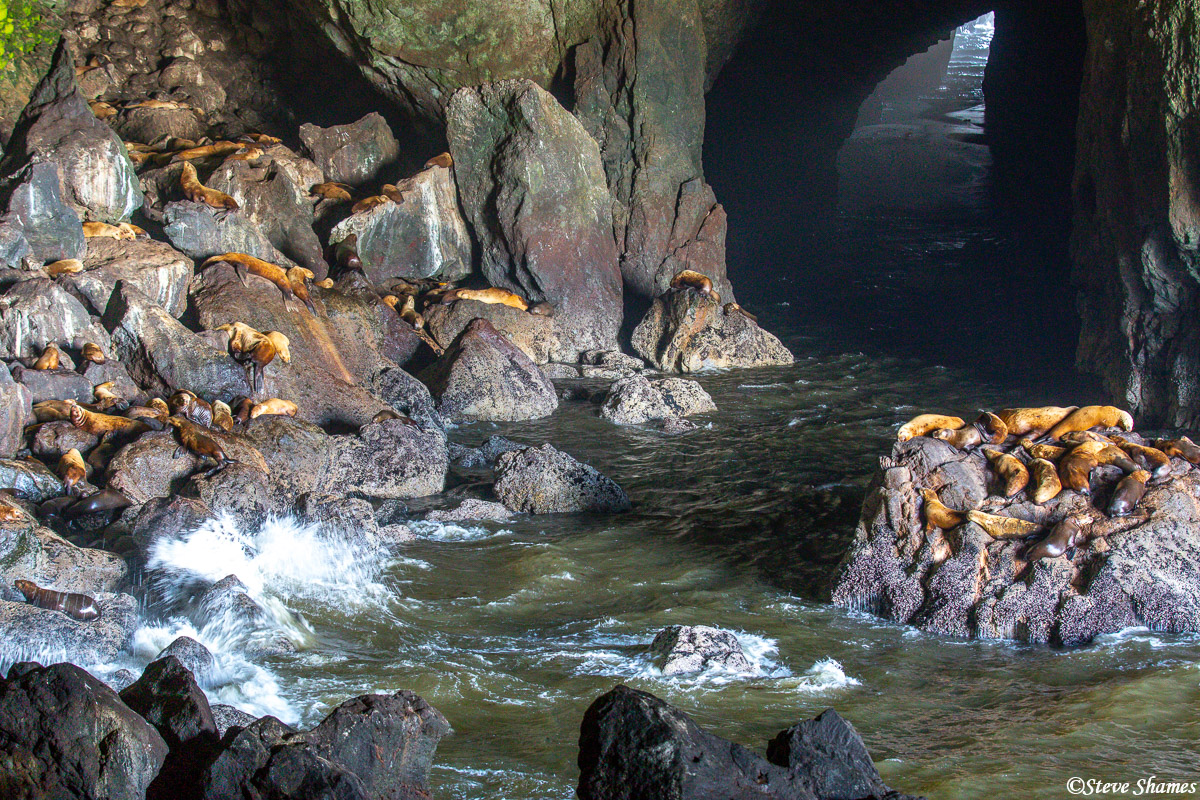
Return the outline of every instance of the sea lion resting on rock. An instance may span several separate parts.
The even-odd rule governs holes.
[[[213,410],[211,405],[190,391],[180,390],[168,398],[167,405],[170,415],[180,416],[190,421],[209,428],[213,420]],[[164,420],[169,424],[170,420]]]
[[[216,209],[237,210],[241,207],[233,197],[225,193],[205,186],[200,182],[195,166],[189,162],[184,162],[180,179],[181,189],[189,201],[205,204]]]
[[[149,425],[142,421],[90,411],[81,406],[73,400],[66,400],[69,410],[70,420],[74,426],[92,435],[107,436],[135,436],[151,429]]]
[[[226,455],[216,440],[205,434],[199,426],[189,420],[176,416],[172,416],[166,421],[177,429],[181,443],[175,454],[177,458],[185,449],[202,458],[207,458],[215,463],[204,475],[209,478],[229,464],[237,462]]]
[[[295,417],[298,412],[298,407],[293,402],[277,398],[273,398],[259,403],[255,404],[250,408],[248,418],[255,419],[265,414]]]
[[[88,342],[83,345],[81,353],[83,359],[92,363],[100,365],[106,363],[107,358],[102,349],[96,343]]]
[[[443,294],[438,303],[448,305],[458,300],[473,300],[487,304],[501,304],[524,311],[528,311],[528,303],[518,295],[507,290],[495,287],[480,290],[464,289],[454,289]]]
[[[984,450],[985,454],[993,470],[1003,481],[1003,497],[1013,497],[1028,485],[1030,478],[1029,472],[1025,465],[1013,455],[994,450]]]
[[[79,450],[72,448],[62,455],[57,465],[57,471],[68,494],[73,495],[77,493],[80,484],[86,480],[88,472],[87,467]]]
[[[62,259],[45,265],[43,269],[49,276],[53,277],[64,274],[76,274],[84,270],[83,262],[78,259]]]
[[[670,290],[678,290],[691,289],[696,291],[701,295],[711,300],[716,304],[720,305],[720,297],[713,287],[712,280],[701,273],[688,269],[684,269],[677,273],[672,279],[669,285]]]
[[[247,273],[261,277],[276,285],[283,296],[285,307],[291,309],[291,302],[296,296],[287,270],[274,264],[244,253],[225,253],[207,258],[201,266],[203,268],[221,261],[231,264],[243,285],[247,285],[245,277]],[[313,310],[309,301],[310,311]]]
[[[1147,470],[1136,470],[1125,477],[1119,482],[1106,511],[1110,517],[1127,516],[1132,512],[1145,494],[1147,482],[1152,478]]]
[[[1063,555],[1067,550],[1081,542],[1085,535],[1080,521],[1073,517],[1068,517],[1059,522],[1045,538],[1032,545],[1027,547],[1023,556],[1024,560],[1031,563],[1044,558],[1054,558]]]
[[[310,189],[310,194],[320,196],[321,198],[343,202],[352,201],[352,189],[349,185],[335,182],[327,182],[314,185]]]
[[[1011,517],[1005,517],[970,509],[967,513],[968,519],[978,525],[990,536],[997,539],[1023,538],[1041,530],[1043,526],[1039,524]]]
[[[996,414],[1007,426],[1009,435],[1023,436],[1027,434],[1036,438],[1056,425],[1077,409],[1077,407],[1061,407],[1047,406],[1034,408],[1015,408],[1003,409]]]
[[[57,370],[60,363],[60,352],[55,343],[51,342],[46,346],[34,365],[34,370]]]
[[[39,608],[61,612],[79,621],[92,621],[100,618],[101,613],[93,598],[79,593],[69,593],[43,588],[28,580],[16,580],[13,585],[19,590],[29,603]]]
[[[1152,477],[1159,478],[1170,474],[1171,470],[1170,457],[1164,452],[1156,448],[1140,445],[1115,435],[1113,440],[1119,448],[1127,454],[1135,464],[1151,473]]]
[[[78,500],[65,509],[66,515],[70,518],[77,518],[94,514],[116,511],[131,506],[133,502],[117,489],[108,488]],[[96,454],[101,448],[96,448],[91,455]]]
[[[84,222],[82,225],[85,238],[110,238],[130,241],[149,237],[146,231],[135,225],[128,223],[120,223],[116,225],[100,222]]]
[[[964,426],[964,421],[959,417],[937,414],[923,414],[915,417],[907,423],[900,427],[897,433],[897,441],[904,442],[918,436],[924,436],[936,430],[941,429],[952,431],[958,430]]]
[[[1048,438],[1055,440],[1059,439],[1068,432],[1083,431],[1098,427],[1103,428],[1117,427],[1125,431],[1131,431],[1134,425],[1132,416],[1127,412],[1112,406],[1086,406],[1077,409],[1047,431]]]
[[[1031,498],[1035,504],[1044,504],[1058,495],[1062,490],[1062,483],[1054,463],[1044,458],[1034,458],[1027,464],[1033,489],[1030,493]]]
[[[955,430],[940,428],[930,434],[932,438],[941,440],[960,450],[967,450],[983,443],[983,436],[975,425],[971,425]]]
[[[1188,436],[1183,436],[1177,439],[1170,440],[1166,439],[1156,439],[1154,446],[1168,456],[1182,458],[1192,464],[1200,464],[1200,448]]]
[[[949,508],[940,502],[937,494],[931,489],[924,488],[920,490],[924,501],[924,514],[926,522],[926,531],[934,527],[946,530],[953,529],[966,521],[966,514]]]
[[[362,270],[362,262],[357,250],[357,234],[351,234],[334,246],[334,259],[339,271],[350,270]]]

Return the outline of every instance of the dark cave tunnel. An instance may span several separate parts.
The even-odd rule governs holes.
[[[978,369],[1000,378],[1053,386],[1082,380],[1072,369],[1079,328],[1071,282],[1070,244],[1076,120],[1086,41],[1082,2],[1047,3],[958,0],[930,4],[827,0],[811,4],[774,3],[719,75],[707,97],[704,170],[729,216],[728,271],[741,299],[777,319],[789,317],[810,337],[834,340],[842,347]],[[996,24],[982,86],[984,101],[983,138],[991,154],[984,199],[975,208],[917,214],[839,212],[838,203],[838,151],[852,134],[861,105],[892,71],[990,10]]]

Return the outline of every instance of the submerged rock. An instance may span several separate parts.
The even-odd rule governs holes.
[[[7,797],[118,798],[142,798],[167,757],[168,747],[159,733],[139,715],[124,704],[113,690],[75,665],[65,663],[44,667],[33,664],[19,664],[0,683],[0,750],[5,766],[0,782]]]
[[[424,518],[429,521],[440,522],[457,522],[487,520],[506,520],[512,516],[512,512],[502,504],[473,498],[465,499],[457,508],[452,509],[431,511]]]
[[[687,289],[670,291],[654,300],[649,310],[633,332],[632,343],[634,350],[660,370],[668,372],[693,372],[706,369],[785,365],[793,363],[794,357],[775,336],[763,330],[744,312],[723,307],[695,291]]]
[[[752,671],[752,666],[746,657],[738,640],[732,632],[707,626],[681,626],[675,625],[664,629],[658,633],[649,648],[664,675],[692,673],[715,667],[734,672],[748,673]]]
[[[684,417],[692,414],[716,411],[716,406],[712,399],[696,381],[674,378],[649,380],[644,375],[636,374],[618,380],[612,384],[603,402],[601,413],[604,417],[618,424],[640,424],[651,420]]]
[[[514,511],[537,514],[563,512],[615,513],[630,510],[630,501],[623,489],[598,471],[545,443],[536,449],[532,447],[505,453],[497,459],[494,491],[503,504]]]

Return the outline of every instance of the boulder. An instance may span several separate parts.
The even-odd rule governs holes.
[[[312,124],[300,125],[299,136],[309,157],[325,175],[328,181],[346,183],[357,187],[384,182],[400,156],[399,145],[383,117],[374,111],[353,123],[322,128]]]
[[[258,464],[242,462],[228,465],[213,475],[199,472],[191,476],[182,491],[183,496],[195,498],[215,513],[228,512],[242,525],[256,524],[271,511],[277,510],[274,494],[271,490],[268,471]]]
[[[651,694],[620,685],[596,700],[586,712],[581,726],[578,763],[581,776],[577,792],[580,800],[621,800],[646,797],[667,797],[691,800],[714,798],[765,798],[775,800],[864,800],[881,797],[903,800],[907,797],[886,788],[852,727],[833,712],[784,732],[772,742],[768,760],[738,744],[720,738],[700,728],[689,716]],[[799,730],[809,734],[790,735]]]
[[[11,460],[0,458],[0,489],[10,489],[17,496],[35,503],[40,503],[51,498],[64,495],[64,488],[60,478],[39,461],[28,458]]]
[[[1074,645],[1136,625],[1166,632],[1200,631],[1200,472],[1176,458],[1172,475],[1149,486],[1134,515],[1109,519],[1103,511],[1116,479],[1104,470],[1093,470],[1091,499],[1069,490],[1039,506],[1019,494],[1010,499],[987,495],[989,465],[980,451],[959,452],[940,440],[919,437],[894,445],[868,489],[854,541],[832,580],[833,603],[871,612],[936,634]],[[1080,521],[1085,538],[1061,556],[1029,562],[1022,560],[1031,542],[993,538],[972,521],[951,531],[925,530],[920,489],[933,489],[946,506],[959,510],[974,509],[1035,522],[1047,533],[1065,517]],[[1135,442],[1142,441],[1136,433],[1122,434]]]
[[[249,595],[248,589],[236,575],[228,575],[207,588],[197,601],[197,606],[202,622],[226,620],[248,630],[253,630],[262,626],[268,618],[267,612]]]
[[[97,315],[103,315],[119,280],[137,290],[162,307],[173,317],[181,317],[186,307],[188,285],[193,275],[193,265],[191,260],[167,244],[152,240],[123,241],[106,238],[93,238],[88,240],[83,272],[61,276],[59,282],[77,296],[83,298]]]
[[[150,551],[159,539],[177,539],[184,534],[194,530],[213,516],[212,510],[196,499],[175,496],[152,499],[144,504],[133,519],[131,526],[131,535],[143,556]]]
[[[407,424],[402,420],[393,419],[363,426],[356,435],[334,436],[334,451],[329,481],[324,489],[332,494],[360,496],[370,498],[410,498],[439,493],[444,489],[448,458],[445,440],[440,431],[426,431]]]
[[[456,443],[449,443],[449,451],[451,459],[456,467],[466,469],[493,468],[499,456],[506,452],[524,449],[528,445],[521,444],[497,435],[492,435],[478,447],[469,447]]]
[[[14,213],[6,212],[0,214],[0,268],[9,268],[18,269],[23,267],[27,258],[32,259],[32,251],[21,222]]]
[[[731,309],[727,311],[711,300],[689,289],[671,291],[654,299],[649,310],[633,332],[632,343],[634,350],[658,369],[668,372],[693,372],[706,369],[784,365],[793,363],[794,357],[775,336],[763,330],[743,312]]]
[[[502,504],[473,498],[467,498],[457,508],[444,510],[435,510],[426,514],[425,520],[441,523],[487,520],[501,521],[509,519],[512,515],[511,511]]]
[[[142,798],[165,760],[168,748],[160,734],[140,716],[124,704],[113,690],[75,665],[63,663],[46,667],[23,663],[0,682],[0,747],[6,767],[0,781],[0,788],[7,797],[55,797],[100,800],[107,798]]]
[[[195,682],[206,682],[212,679],[216,664],[213,654],[202,644],[188,636],[179,636],[155,656],[155,664],[167,658],[174,658],[181,669]],[[179,669],[170,671],[178,673]]]
[[[546,91],[530,80],[510,80],[455,91],[446,110],[447,130],[462,207],[480,245],[482,271],[491,284],[517,292],[531,302],[548,301],[555,309],[556,344],[552,360],[573,362],[582,351],[598,348],[614,349],[623,314],[621,276],[613,230],[612,203],[598,146],[581,123]]]
[[[371,503],[361,498],[348,498],[330,494],[310,493],[297,498],[294,509],[307,524],[319,524],[330,534],[340,540],[361,546],[374,547],[377,543],[378,526]]]
[[[169,751],[159,774],[149,788],[147,798],[185,798],[198,796],[196,786],[204,767],[215,755],[219,741],[217,727],[206,696],[187,667],[176,656],[161,656],[147,666],[140,678],[120,693],[121,700],[153,726],[166,742]]]
[[[109,126],[97,119],[78,90],[76,82],[74,53],[65,38],[60,40],[49,71],[36,88],[17,122],[0,165],[0,182],[30,164],[47,163],[57,167],[62,199],[80,218],[110,222],[124,221],[142,205],[142,194],[125,146]]]
[[[228,403],[253,394],[246,371],[225,352],[213,348],[134,287],[119,282],[104,317],[105,324],[112,332],[113,350],[127,367],[134,380],[151,392],[165,397],[181,389],[190,390],[210,401],[220,399]]]
[[[444,432],[445,424],[437,411],[435,402],[427,387],[416,378],[399,367],[387,367],[375,375],[371,383],[371,391],[383,400],[393,409],[411,418],[423,429],[434,429]]]
[[[650,647],[652,655],[664,675],[687,674],[715,668],[744,674],[751,673],[753,669],[735,635],[729,631],[702,625],[690,626],[668,626],[657,634]]]
[[[18,363],[14,363],[11,370],[12,377],[28,389],[33,404],[49,400],[60,400],[73,399],[81,403],[94,402],[93,385],[82,375],[72,369],[63,367],[53,370],[39,370],[26,368]]]
[[[0,299],[0,359],[37,358],[48,343],[56,343],[60,348],[78,350],[88,341],[97,344],[107,352],[110,346],[109,334],[89,316],[82,304],[48,278],[35,278],[12,284]]]
[[[357,235],[357,249],[366,278],[376,285],[385,286],[395,278],[413,279],[434,277],[447,281],[458,281],[471,275],[472,253],[470,234],[460,212],[453,177],[448,167],[433,165],[395,185],[401,201],[385,203],[365,212],[351,215],[334,227],[329,238],[331,242],[340,242],[352,235]]]
[[[139,622],[137,599],[125,594],[96,593],[93,597],[101,613],[101,618],[88,622],[78,621],[60,612],[38,608],[23,602],[0,601],[0,635],[5,643],[5,656],[14,660],[29,658],[47,662],[62,661],[87,665],[97,665],[111,662],[130,642]]]
[[[33,455],[48,463],[56,463],[61,456],[71,449],[78,449],[84,456],[99,443],[100,437],[86,432],[66,420],[60,420],[39,424],[33,437],[30,448]]]
[[[640,424],[650,420],[663,419],[679,416],[666,401],[663,394],[643,375],[635,374],[615,381],[610,387],[604,399],[601,409],[602,416],[617,424]]]
[[[112,121],[112,126],[125,141],[148,143],[155,142],[168,137],[173,137],[195,141],[208,134],[208,129],[203,118],[196,110],[181,108],[153,108],[143,107],[122,110]]]
[[[10,575],[14,580],[23,575],[30,575],[36,569],[41,553],[41,544],[35,532],[37,526],[34,519],[27,518],[0,523],[0,572],[7,582]],[[8,599],[18,601],[22,598],[14,589],[12,594]]]
[[[449,348],[465,328],[475,319],[485,319],[511,342],[520,349],[536,364],[542,365],[548,363],[554,344],[555,326],[552,318],[530,313],[501,304],[489,304],[474,300],[463,299],[444,305],[434,305],[426,309],[424,313],[426,331],[444,348]]]
[[[478,318],[470,324],[441,358],[418,376],[437,400],[439,413],[448,420],[457,422],[482,420],[509,421],[535,419],[550,415],[557,407],[557,399],[552,385],[525,353],[510,342],[488,321]]]
[[[135,383],[123,364],[119,362],[113,354],[108,354],[107,360],[102,364],[91,362],[85,362],[81,370],[84,377],[94,386],[108,382],[114,383],[112,389],[115,394],[133,404],[143,404],[149,399],[145,392]]]
[[[240,213],[215,209],[205,204],[185,200],[167,203],[163,212],[164,234],[175,248],[199,263],[212,256],[230,252],[245,253],[288,268],[297,265],[277,250],[265,233]]]
[[[86,242],[79,217],[63,200],[60,190],[58,169],[53,163],[43,162],[29,165],[5,182],[0,193],[9,220],[7,237],[12,243],[6,260],[14,267],[19,267],[24,256],[41,263],[71,258],[80,258],[85,254]],[[19,239],[14,233],[19,229]]]
[[[563,512],[615,513],[630,510],[630,500],[622,488],[593,468],[546,444],[536,448],[531,447],[502,454],[496,462],[496,480],[493,490],[503,504],[514,511],[537,514]]]
[[[274,415],[263,415],[251,421],[245,428],[245,434],[263,456],[270,474],[270,488],[281,505],[310,492],[316,491],[326,486],[329,479],[335,441],[316,425],[297,419]]]
[[[229,729],[234,727],[245,728],[257,719],[253,716],[232,706],[220,704],[212,704],[211,711],[218,736],[224,738]]]
[[[7,369],[0,368],[0,458],[9,458],[24,445],[24,428],[35,421],[33,416],[31,394],[27,388],[15,382]]]
[[[155,498],[166,498],[178,493],[189,478],[200,466],[200,460],[189,451],[180,452],[180,446],[174,433],[169,431],[145,433],[135,441],[121,448],[110,460],[107,469],[107,486],[120,491],[136,505],[141,505]]]
[[[20,573],[13,569],[4,573],[9,582],[19,578],[27,578],[44,587],[69,592],[76,592],[91,595],[114,592],[124,583],[129,570],[121,557],[105,550],[78,547],[47,528],[38,527],[34,529],[38,548],[35,566],[31,571]]]

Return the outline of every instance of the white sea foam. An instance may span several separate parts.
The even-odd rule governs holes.
[[[511,535],[512,531],[507,529],[493,530],[478,526],[468,526],[455,523],[444,523],[435,521],[426,520],[409,522],[408,526],[418,538],[432,540],[454,542],[480,540],[505,535]]]

